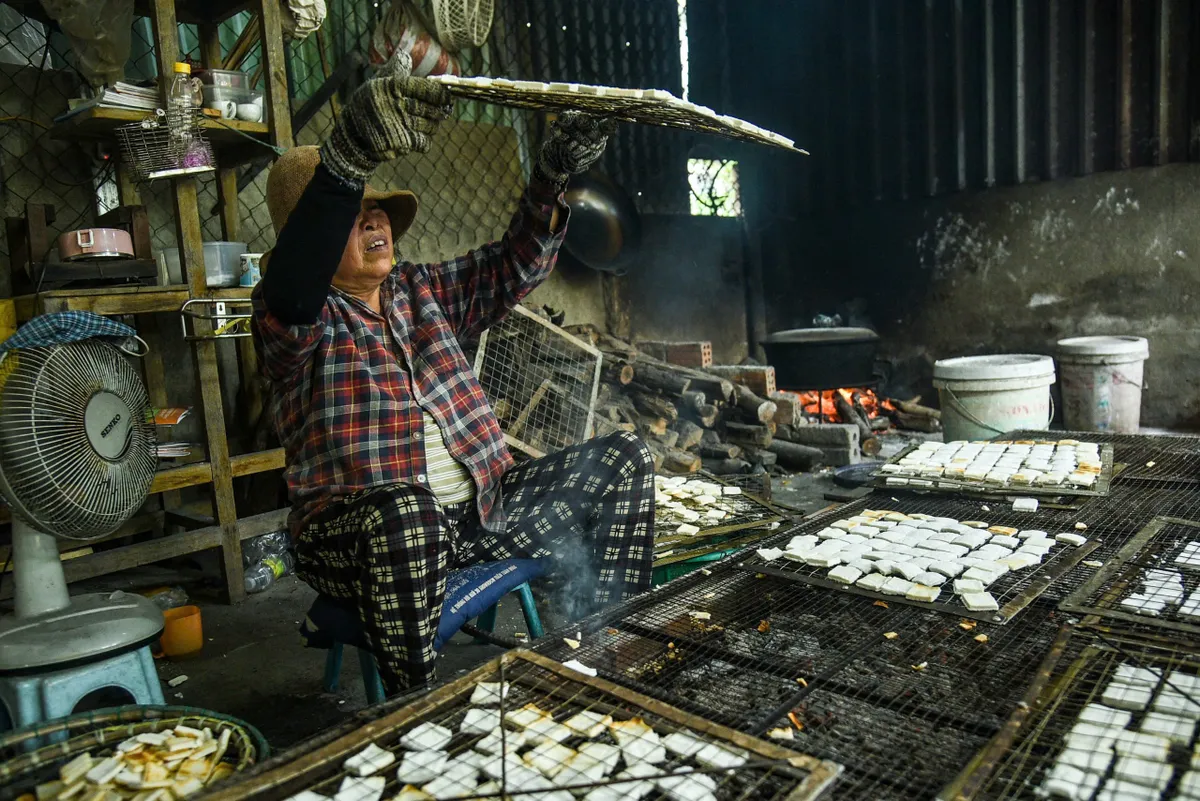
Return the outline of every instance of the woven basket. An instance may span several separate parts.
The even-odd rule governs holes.
[[[231,738],[224,760],[240,772],[269,756],[269,747],[264,737],[255,727],[241,720],[198,708],[182,706],[124,706],[98,710],[53,720],[0,735],[0,801],[12,801],[25,793],[32,792],[37,785],[57,778],[59,767],[82,752],[105,753],[130,736],[167,729],[181,724],[197,728],[211,727],[218,735],[225,730],[231,730]],[[55,737],[59,742],[48,742]]]

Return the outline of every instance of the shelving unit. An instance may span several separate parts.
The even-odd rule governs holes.
[[[206,460],[160,470],[150,491],[161,495],[164,512],[141,515],[121,530],[125,535],[161,528],[165,512],[178,503],[177,490],[210,484],[214,525],[97,552],[63,561],[68,581],[76,581],[143,564],[218,547],[229,601],[244,599],[241,541],[283,527],[287,509],[238,518],[232,479],[284,467],[282,448],[231,456],[227,438],[215,339],[192,341],[199,397],[195,404],[204,428]],[[251,0],[247,2],[138,0],[137,11],[151,18],[159,75],[170,75],[179,55],[178,22],[198,23],[204,66],[220,66],[222,53],[216,25],[233,14],[247,10],[258,13],[268,123],[204,122],[219,164],[216,175],[223,240],[238,240],[237,163],[268,152],[246,139],[241,133],[278,147],[291,147],[293,140],[285,69],[280,0]],[[196,178],[188,176],[171,179],[171,195],[185,285],[58,290],[14,298],[18,320],[63,310],[85,310],[105,315],[133,315],[138,332],[152,346],[143,366],[151,403],[158,408],[180,404],[183,399],[169,397],[160,346],[162,325],[178,325],[179,310],[188,299],[248,299],[249,289],[211,289],[207,286]],[[93,108],[69,118],[54,127],[51,136],[70,139],[111,139],[115,127],[148,116],[140,111]],[[237,339],[241,378],[252,378],[257,372],[256,354],[249,339]],[[124,205],[140,205],[137,187],[118,164],[119,201]],[[199,336],[213,332],[207,319],[194,320],[194,330]],[[244,380],[242,386],[252,395],[258,384]],[[39,19],[37,3],[29,3],[29,15]]]

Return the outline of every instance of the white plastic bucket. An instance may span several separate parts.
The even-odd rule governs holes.
[[[1048,356],[1028,354],[1000,354],[938,360],[934,365],[933,384],[939,392],[945,441],[988,439],[1007,432],[1022,429],[1045,430],[1053,416],[1053,407],[1049,389],[1055,380],[1054,360]]]
[[[1144,361],[1149,357],[1148,341],[1144,338],[1129,336],[1093,336],[1065,339],[1058,342],[1058,360],[1062,378],[1062,392],[1065,426],[1071,430],[1135,434],[1139,430]]]

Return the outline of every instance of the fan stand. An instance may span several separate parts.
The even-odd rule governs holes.
[[[153,602],[144,597],[119,591],[69,596],[55,537],[37,530],[14,514],[12,529],[12,545],[15,615],[0,619],[0,673],[48,670],[83,664],[147,645],[160,636],[164,626],[163,614]]]

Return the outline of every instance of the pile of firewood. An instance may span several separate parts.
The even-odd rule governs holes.
[[[703,468],[717,474],[807,470],[821,463],[823,450],[793,442],[795,427],[807,423],[794,399],[780,395],[765,398],[746,385],[727,377],[729,370],[688,366],[666,362],[627,342],[609,336],[590,326],[567,326],[567,330],[597,347],[605,358],[594,423],[597,436],[622,430],[640,434],[655,455],[657,468],[670,473],[693,473]]]

